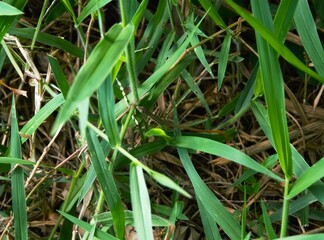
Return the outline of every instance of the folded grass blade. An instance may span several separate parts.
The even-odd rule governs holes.
[[[256,33],[256,38],[258,50],[261,75],[264,89],[264,93],[268,109],[269,120],[270,120],[271,131],[281,167],[284,173],[288,178],[292,177],[293,168],[292,163],[291,150],[289,144],[289,139],[285,108],[284,82],[276,52],[269,44],[266,40],[261,37],[257,31]],[[252,2],[252,7],[255,17],[261,21],[263,25],[273,32],[273,25],[269,6],[267,2],[263,0],[264,1],[256,1]]]
[[[111,75],[109,75],[102,85],[100,87],[98,91],[99,109],[101,119],[106,130],[106,132],[110,145],[113,147],[120,145],[121,139],[120,141],[119,130],[117,124],[115,113],[115,104],[113,88],[112,79]]]
[[[205,235],[206,233],[206,239],[221,240],[221,238],[220,234],[218,230],[216,230],[218,227],[215,220],[214,219],[205,207],[205,205],[203,201],[199,198],[197,198],[197,201],[199,209],[200,215],[203,224]]]

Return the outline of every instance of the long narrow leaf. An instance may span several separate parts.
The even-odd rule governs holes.
[[[12,167],[16,167],[15,168],[12,173],[11,179],[12,195],[12,207],[14,215],[15,238],[21,240],[27,240],[28,238],[27,216],[26,197],[24,186],[24,172],[22,168],[13,164],[12,163]],[[16,114],[15,101],[15,97],[13,94],[11,113],[12,113],[11,124],[10,154],[11,157],[18,158],[22,157],[21,149],[21,145]]]
[[[240,238],[240,226],[234,218],[225,208],[222,204],[206,185],[200,177],[194,167],[188,154],[187,150],[178,147],[178,152],[182,163],[194,187],[195,192],[196,196],[200,201],[204,203],[208,203],[203,206],[205,209],[204,213],[210,214],[210,216],[205,219],[205,224],[212,224],[209,222],[211,217],[223,230],[230,238],[235,240]]]
[[[263,106],[259,101],[253,101],[251,105],[251,107],[255,116],[263,131],[266,135],[270,142],[273,142],[272,136],[270,133],[270,127],[269,120],[266,109]],[[293,170],[294,174],[298,177],[302,176],[304,172],[308,169],[309,169],[309,166],[305,160],[292,145],[290,145],[292,153],[293,161]],[[324,195],[323,191],[324,185],[322,182],[317,182],[317,183],[309,188],[309,191],[320,201],[323,206],[324,204]]]
[[[4,2],[0,2],[0,16],[12,16],[19,15],[23,14],[23,12],[16,8]]]
[[[314,21],[309,5],[308,1],[304,0],[299,0],[294,17],[294,21],[299,35],[306,51],[313,63],[315,68],[321,76],[324,76],[324,67],[323,69],[324,61],[324,52],[321,40],[318,34],[315,21]]]
[[[95,90],[97,90],[111,72],[114,66],[117,62],[125,49],[133,33],[133,26],[130,24],[124,28],[119,24],[117,24],[112,27],[101,41],[97,45],[89,57],[87,63],[81,68],[76,77],[74,82],[69,91],[66,101],[61,110],[54,124],[52,133],[72,115],[73,111],[77,108],[78,104],[86,98],[91,96]]]
[[[228,63],[229,53],[232,36],[231,34],[227,33],[227,34],[222,44],[222,46],[219,58],[218,71],[218,89],[222,88],[221,87],[225,76],[226,70]]]
[[[258,48],[261,76],[264,88],[264,93],[268,109],[271,130],[278,155],[280,164],[283,171],[288,178],[291,178],[293,169],[292,164],[291,150],[289,144],[289,139],[285,108],[284,83],[276,51],[256,32],[256,39]],[[265,0],[253,1],[252,6],[253,12],[256,18],[260,20],[270,31],[274,31],[273,28],[270,10],[268,4]]]
[[[92,163],[94,167],[97,177],[103,192],[108,205],[111,210],[113,218],[114,224],[114,228],[116,232],[117,237],[123,238],[125,233],[124,227],[125,223],[124,212],[123,206],[113,177],[111,173],[105,160],[105,157],[99,142],[93,130],[88,129],[87,134],[87,139],[90,153],[92,157]]]
[[[67,94],[69,90],[70,86],[66,77],[58,61],[53,57],[49,55],[48,56],[48,60],[50,64],[56,80],[61,91],[65,99],[67,96]]]
[[[77,57],[82,58],[83,58],[84,54],[83,50],[70,42],[64,39],[46,33],[40,32],[39,32],[37,36],[36,41],[43,44],[61,49]],[[32,39],[35,34],[35,29],[29,28],[10,28],[8,32],[13,35],[19,37],[19,38]]]
[[[302,63],[292,52],[275,37],[273,33],[266,28],[259,21],[236,4],[231,0],[226,0],[227,4],[229,5],[251,25],[279,54],[280,55],[288,62],[297,68],[318,80],[319,81],[323,83],[324,83],[324,77],[322,77]]]
[[[92,230],[93,227],[94,226],[81,220],[67,213],[60,211],[58,211],[59,213],[67,219],[80,227],[85,230],[89,232]],[[97,228],[96,227],[95,233],[94,235],[99,239],[113,240],[117,240],[120,239],[113,236]]]
[[[191,149],[219,156],[225,158],[242,165],[254,170],[260,173],[267,175],[272,178],[279,181],[283,181],[281,178],[251,158],[242,152],[236,149],[225,144],[220,143],[212,140],[199,137],[183,136],[179,136],[170,141],[170,145],[176,147]]]
[[[130,169],[130,182],[131,194],[133,214],[137,234],[139,239],[153,240],[152,224],[151,213],[150,198],[149,200],[148,190],[146,185],[142,168],[133,163],[132,162]]]
[[[21,130],[20,132],[26,135],[30,135],[34,133],[39,126],[57,109],[64,103],[64,98],[62,94],[58,94],[45,105],[27,122]],[[27,139],[28,138],[22,137],[21,141],[22,141],[23,144]]]
[[[120,145],[120,137],[115,115],[115,104],[113,88],[112,79],[111,75],[109,75],[99,89],[98,93],[99,101],[99,106],[100,116],[104,126],[111,146],[114,147],[117,145]]]
[[[89,16],[91,14],[98,9],[102,8],[104,6],[110,2],[112,1],[110,0],[90,0],[92,1],[88,1],[88,3],[82,10],[78,17],[76,22],[76,26],[79,26],[85,18]]]
[[[298,180],[293,184],[287,197],[289,198],[293,198],[294,197],[298,194],[305,190],[310,186],[319,180],[323,177],[324,177],[324,170],[323,172],[324,166],[324,158],[323,158],[317,162],[311,167],[302,174],[300,178],[296,179]]]

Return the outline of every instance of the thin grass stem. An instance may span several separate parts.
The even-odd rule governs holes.
[[[282,214],[282,220],[280,234],[280,238],[282,238],[286,236],[287,232],[288,221],[289,213],[289,200],[287,196],[288,196],[289,190],[289,178],[287,177],[285,177],[284,195],[283,207]]]

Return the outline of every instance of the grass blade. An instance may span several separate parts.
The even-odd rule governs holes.
[[[235,240],[240,238],[240,231],[241,227],[231,214],[228,212],[222,204],[211,191],[203,181],[198,174],[194,167],[186,149],[178,148],[178,153],[180,157],[182,163],[194,187],[196,197],[202,202],[207,204],[203,205],[206,211],[202,211],[211,215],[210,216],[223,230],[230,238]],[[210,218],[209,217],[204,221],[208,221],[208,224],[210,224]]]
[[[89,232],[91,232],[92,231],[93,225],[92,225],[81,220],[67,213],[60,211],[58,211],[59,213],[67,219],[80,227],[85,230]],[[96,227],[95,234],[93,235],[99,239],[113,240],[117,240],[120,239],[113,236],[97,228]]]
[[[174,147],[191,149],[219,156],[227,159],[247,167],[256,171],[264,174],[278,181],[283,181],[281,178],[245,154],[240,151],[225,144],[220,143],[212,140],[199,137],[178,136],[173,140],[170,141],[170,145]]]
[[[111,210],[114,222],[114,227],[117,237],[124,238],[125,231],[124,228],[125,222],[123,205],[122,204],[113,176],[108,168],[102,149],[98,140],[92,129],[88,129],[87,134],[87,139],[90,153],[92,157],[92,163],[94,167],[97,177],[110,209]]]
[[[13,171],[11,177],[12,199],[12,207],[14,215],[15,239],[24,240],[28,240],[27,214],[26,197],[24,186],[24,171],[20,166],[16,166],[12,164]],[[15,104],[15,98],[14,94],[12,98],[11,119],[11,128],[10,151],[10,156],[16,158],[22,158],[21,148],[21,144],[17,120]]]
[[[87,63],[80,69],[68,94],[66,101],[61,110],[54,124],[52,133],[56,131],[60,125],[64,123],[72,114],[75,109],[77,108],[78,104],[86,98],[91,96],[95,90],[97,90],[111,72],[125,49],[133,33],[133,26],[129,24],[125,28],[118,24],[117,24],[112,27],[101,41],[97,45],[89,57]]]
[[[272,240],[270,239],[275,239],[276,237],[275,231],[274,230],[272,226],[270,218],[265,205],[263,201],[261,203],[262,213],[263,221],[266,228],[267,234],[269,239]]]
[[[113,147],[119,145],[120,145],[121,142],[119,134],[119,130],[117,124],[115,114],[115,104],[113,88],[112,79],[111,75],[110,74],[99,89],[98,93],[99,107],[100,116],[106,131],[109,141],[110,145]]]
[[[222,44],[221,50],[219,58],[218,71],[218,89],[220,89],[222,85],[225,75],[227,66],[228,64],[229,52],[231,43],[232,35],[228,33],[227,33],[225,38]]]
[[[21,158],[13,157],[0,157],[0,163],[3,164],[7,164],[9,163],[15,165],[15,164],[26,165],[33,165],[36,163],[34,162],[23,160]]]
[[[322,171],[324,167],[324,158],[323,158],[317,162],[311,167],[304,172],[293,184],[287,197],[290,199],[294,197],[298,194],[305,190],[310,186],[319,180],[324,176],[324,172]]]
[[[40,32],[37,35],[36,41],[40,43],[60,49],[61,49],[77,57],[82,58],[84,57],[84,53],[82,49],[76,46],[70,42],[59,37],[54,36],[46,33]],[[10,33],[8,34],[14,35],[20,38],[31,39],[32,39],[35,34],[35,29],[29,28],[21,28],[23,29],[15,28],[10,28],[8,32]]]
[[[276,51],[256,32],[256,39],[258,48],[261,76],[264,88],[264,93],[268,109],[269,120],[270,120],[271,131],[281,167],[284,173],[288,178],[292,177],[293,168],[292,163],[291,151],[289,143],[289,137],[286,117],[285,106],[284,83]],[[268,3],[264,1],[256,1],[252,2],[252,7],[254,15],[258,19],[272,32],[273,28],[270,10]]]
[[[324,67],[323,69],[324,61],[324,52],[321,41],[318,34],[316,25],[313,18],[308,2],[304,0],[299,0],[294,17],[294,21],[299,35],[306,51],[313,63],[316,70],[322,76],[324,76]]]
[[[210,17],[213,19],[216,24],[222,28],[226,28],[226,25],[216,9],[214,4],[209,0],[199,0],[199,2],[203,7]]]
[[[217,232],[216,230],[218,227],[214,219],[205,207],[204,204],[200,198],[197,198],[197,201],[201,218],[203,224],[205,235],[206,233],[206,239],[222,240],[221,239],[221,237],[218,230]]]
[[[253,101],[251,105],[251,107],[255,116],[263,131],[266,135],[270,142],[274,142],[273,141],[272,137],[270,133],[270,128],[269,119],[267,115],[266,110],[263,106],[259,101]],[[292,145],[290,145],[292,153],[293,163],[293,170],[294,174],[298,177],[302,176],[304,172],[308,169],[309,169],[309,166],[305,160]],[[317,182],[317,184],[310,187],[309,190],[321,203],[323,206],[324,204],[324,195],[323,191],[324,185],[322,182]]]
[[[4,15],[0,14],[0,43],[7,32],[9,28],[15,20],[17,16],[15,15]],[[10,5],[13,8],[17,9],[18,11],[23,9],[26,3],[26,0],[17,0],[15,1],[6,1],[6,3],[5,4],[2,0],[2,4]]]
[[[56,59],[56,58],[53,57],[49,55],[47,57],[50,64],[56,80],[61,91],[65,99],[66,99],[70,86],[66,77],[60,65]]]
[[[81,12],[77,18],[76,22],[76,26],[79,26],[86,17],[87,17],[95,11],[101,8],[110,2],[112,1],[110,0],[92,0],[87,2],[89,3],[83,8]]]
[[[133,163],[132,163],[130,167],[130,182],[131,194],[133,214],[135,226],[137,233],[139,239],[153,240],[152,224],[150,199],[144,177],[143,171],[141,167]]]
[[[319,81],[323,83],[324,83],[324,77],[321,76],[309,68],[303,63],[284,45],[275,37],[273,33],[266,28],[265,28],[263,24],[236,4],[231,0],[226,0],[227,4],[229,5],[251,25],[279,54],[280,55],[288,62],[297,68],[318,80]]]
[[[0,16],[14,16],[23,14],[23,12],[16,8],[4,2],[0,2]]]
[[[56,96],[40,109],[24,126],[21,130],[20,132],[26,135],[32,135],[41,124],[57,109],[64,103],[64,98],[62,94],[59,94]],[[24,143],[27,139],[27,138],[22,137],[20,142]]]

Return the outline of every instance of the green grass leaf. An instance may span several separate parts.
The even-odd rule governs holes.
[[[133,215],[135,224],[136,231],[139,239],[153,240],[153,235],[150,200],[147,187],[146,185],[142,168],[136,164],[132,163],[130,167],[130,181],[131,195]]]
[[[219,156],[227,159],[242,165],[246,167],[254,170],[257,172],[262,173],[278,181],[282,181],[284,180],[248,156],[242,152],[234,148],[222,143],[208,139],[197,137],[178,136],[173,140],[171,140],[169,144],[174,147],[181,148],[185,148],[203,152]]]
[[[94,226],[79,219],[71,215],[61,211],[58,211],[60,214],[70,221],[77,225],[81,228],[87,231],[87,232],[91,232]],[[116,240],[120,239],[113,236],[97,228],[95,230],[94,236],[98,238],[99,239],[112,240]]]
[[[312,61],[317,72],[322,76],[324,76],[324,67],[323,69],[324,61],[324,52],[321,40],[319,36],[317,31],[317,27],[312,15],[308,2],[304,0],[299,0],[294,17],[295,26],[305,49],[307,53]]]
[[[152,226],[157,227],[167,227],[172,223],[166,219],[163,218],[153,214],[151,215],[152,219]],[[111,224],[112,222],[112,216],[111,212],[105,212],[94,216],[94,220],[98,223],[102,222],[106,222],[107,224]],[[128,210],[126,210],[124,211],[125,217],[125,226],[132,225],[134,225],[134,221],[133,212]]]
[[[240,15],[263,37],[278,53],[280,55],[288,62],[297,68],[318,80],[319,81],[323,83],[324,83],[324,77],[321,76],[309,68],[296,57],[282,42],[278,40],[274,34],[266,28],[263,24],[250,14],[236,4],[231,0],[226,0],[227,4],[229,5]]]
[[[222,18],[215,7],[215,4],[213,3],[209,0],[199,0],[199,2],[203,7],[208,14],[214,21],[216,24],[222,28],[226,28],[226,24],[224,22]]]
[[[15,164],[12,164],[12,168],[15,167],[11,175],[12,200],[12,207],[14,215],[15,237],[17,239],[24,240],[28,240],[27,210],[26,201],[26,196],[24,186],[24,170],[19,166],[15,166]],[[11,117],[11,127],[10,150],[10,157],[17,158],[21,159],[22,155],[21,150],[21,144],[17,120],[15,104],[15,94],[12,98]]]
[[[66,99],[70,86],[66,77],[59,63],[56,58],[53,57],[49,55],[47,57],[52,69],[55,78],[62,93],[65,99]]]
[[[22,133],[28,135],[32,135],[41,124],[57,109],[64,103],[64,98],[62,94],[58,94],[46,104],[28,121],[21,130],[20,133]],[[27,138],[22,137],[20,142],[24,143],[27,139]]]
[[[266,228],[268,238],[271,239],[275,239],[276,237],[275,231],[274,230],[272,226],[270,218],[265,205],[263,201],[261,201],[261,205],[262,211],[263,222]]]
[[[99,42],[89,57],[85,65],[82,66],[75,79],[73,84],[70,89],[65,103],[62,108],[54,124],[52,133],[72,115],[74,110],[77,108],[78,104],[86,98],[91,96],[95,90],[97,90],[111,72],[125,49],[133,33],[133,26],[130,24],[123,28],[120,24],[116,24],[106,33],[104,38]]]
[[[0,16],[12,16],[19,15],[23,14],[23,12],[16,8],[4,2],[0,2]]]
[[[251,105],[252,110],[257,119],[257,120],[261,127],[263,131],[272,144],[273,146],[273,141],[272,136],[270,132],[270,127],[269,120],[266,109],[263,106],[259,101],[253,101]],[[294,174],[298,177],[302,176],[304,172],[308,169],[309,169],[309,166],[305,160],[292,145],[290,145],[292,153],[293,163],[293,170]],[[317,182],[317,184],[310,187],[309,190],[321,203],[323,206],[324,204],[324,195],[323,191],[324,185],[322,182]]]
[[[292,177],[293,168],[292,163],[291,151],[289,143],[289,139],[285,107],[284,82],[276,52],[269,44],[269,43],[262,38],[257,30],[256,37],[261,75],[264,89],[264,93],[268,109],[271,131],[281,167],[284,173],[288,178]],[[270,31],[274,31],[270,10],[269,6],[265,0],[252,2],[252,7],[255,17],[261,21]]]
[[[109,169],[104,156],[102,149],[98,140],[93,130],[88,129],[87,134],[87,138],[89,149],[92,159],[92,163],[101,187],[108,205],[111,210],[113,218],[114,223],[114,227],[117,237],[123,238],[125,232],[124,227],[125,223],[123,206],[112,174]]]
[[[17,16],[18,15],[11,16],[13,15],[4,15],[0,14],[0,43],[10,27],[15,20],[20,14]],[[10,1],[7,0],[5,4],[3,0],[2,2],[0,3],[9,5],[10,3],[11,7],[16,8],[19,12],[20,10],[22,11],[27,1],[26,0],[22,0]]]
[[[87,5],[83,8],[81,12],[77,18],[76,22],[76,26],[79,26],[86,17],[87,17],[95,11],[101,8],[110,2],[112,1],[110,0],[92,0],[88,1]]]
[[[200,177],[194,167],[186,149],[178,148],[178,153],[180,157],[181,161],[188,176],[194,187],[196,197],[203,203],[209,203],[203,205],[204,209],[203,209],[202,213],[206,213],[211,215],[204,218],[204,224],[210,226],[214,224],[209,221],[211,217],[222,229],[230,238],[236,240],[240,239],[240,226],[234,218],[225,208],[222,204],[204,182]],[[210,233],[210,235],[215,235],[215,233]]]
[[[232,35],[228,33],[227,33],[225,38],[223,41],[219,58],[218,71],[218,89],[220,89],[222,85],[225,75],[228,63],[229,53],[232,37]]]
[[[323,177],[324,177],[324,170],[323,172],[324,166],[324,158],[323,158],[317,162],[303,173],[293,184],[291,188],[287,197],[290,199],[294,197],[298,194],[305,190],[310,186],[319,180]]]
[[[33,162],[24,160],[20,158],[12,157],[0,157],[0,163],[3,164],[9,164],[7,163],[11,164],[16,165],[14,164],[27,165],[34,165],[37,163]]]
[[[70,42],[64,39],[46,33],[40,32],[37,35],[36,41],[40,43],[60,49],[61,49],[77,57],[82,58],[84,57],[84,53],[83,50]],[[33,39],[33,38],[35,34],[35,29],[33,28],[11,28],[8,30],[9,34],[16,36],[19,38],[29,39]]]
[[[115,103],[113,87],[111,73],[100,87],[98,91],[99,108],[100,116],[101,119],[106,130],[106,132],[110,145],[113,147],[120,145],[121,142],[119,134],[119,131],[116,119],[115,112]]]
[[[324,238],[324,234],[311,234],[309,235],[298,235],[289,237],[279,238],[275,240],[322,240]]]

